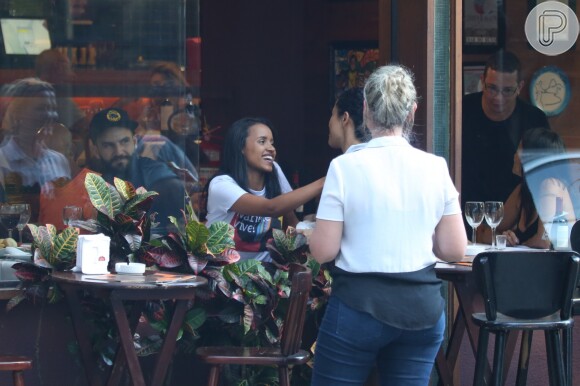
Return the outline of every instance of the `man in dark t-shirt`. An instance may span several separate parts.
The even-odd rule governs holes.
[[[550,128],[545,114],[539,109],[521,100],[519,96],[524,84],[521,74],[521,64],[515,55],[506,51],[500,51],[488,59],[482,77],[483,91],[465,96],[463,100],[462,143],[462,181],[461,194],[462,208],[466,201],[506,201],[509,195],[522,179],[512,172],[514,156],[525,131],[537,127]]]

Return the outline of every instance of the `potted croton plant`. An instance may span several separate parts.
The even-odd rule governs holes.
[[[177,346],[186,352],[193,352],[196,346],[218,344],[243,345],[268,345],[277,343],[286,308],[290,285],[288,274],[288,264],[297,262],[312,268],[314,280],[311,309],[319,309],[325,302],[330,287],[328,274],[309,254],[305,238],[290,227],[286,232],[275,229],[267,246],[275,262],[267,263],[254,260],[241,261],[233,240],[234,230],[230,224],[218,222],[207,227],[197,219],[191,205],[187,205],[181,218],[169,218],[174,228],[165,236],[153,237],[151,230],[156,224],[148,212],[157,193],[134,187],[128,182],[116,178],[111,186],[97,174],[87,173],[85,185],[92,204],[98,213],[95,219],[76,222],[75,226],[93,233],[103,233],[111,238],[111,264],[128,260],[145,263],[149,268],[198,274],[208,278],[208,286],[199,289],[194,307],[187,312]],[[25,291],[11,302],[11,308],[23,299],[34,295],[45,299],[49,293],[54,295],[50,300],[57,300],[58,290],[51,291],[50,269],[63,270],[74,266],[78,231],[71,227],[60,233],[51,225],[37,227],[30,225],[34,243],[38,250],[36,264],[19,263],[16,274],[22,280]],[[100,330],[108,337],[95,341],[95,350],[99,351],[105,362],[109,361],[113,354],[107,341],[115,338],[110,335],[112,322],[105,317],[94,317],[95,331]],[[146,308],[148,323],[162,335],[169,324],[165,302],[154,302]],[[224,374],[226,380],[252,379],[267,382],[276,378],[275,370],[265,367]],[[157,351],[160,340],[152,334],[140,337],[136,344],[139,354],[147,355]],[[86,305],[95,310],[94,315],[105,314],[102,304],[88,299]]]

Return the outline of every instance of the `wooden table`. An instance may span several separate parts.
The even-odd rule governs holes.
[[[108,375],[106,385],[118,385],[125,368],[128,368],[132,381],[131,385],[142,386],[146,385],[133,342],[133,336],[146,302],[150,300],[175,300],[172,318],[160,351],[157,357],[151,381],[151,386],[160,386],[163,382],[175,347],[177,334],[183,322],[189,301],[193,301],[197,287],[208,284],[205,278],[191,275],[186,281],[183,274],[174,281],[162,283],[153,281],[151,275],[112,275],[108,281],[103,275],[99,276],[68,272],[53,272],[52,277],[64,292],[70,309],[75,332],[80,348],[82,358],[89,385],[105,385],[97,371],[97,355],[93,352],[90,337],[90,330],[82,311],[79,292],[87,291],[96,297],[104,299],[111,306],[120,340],[113,365]],[[131,308],[125,308],[125,302],[131,303]]]
[[[483,300],[478,290],[472,270],[471,265],[465,265],[438,263],[435,268],[437,277],[452,284],[458,300],[458,309],[452,327],[446,351],[441,347],[437,355],[435,364],[440,378],[439,385],[454,386],[453,375],[455,371],[462,340],[466,332],[475,358],[478,344],[479,328],[472,322],[471,315],[476,312],[485,312]],[[507,341],[505,355],[504,372],[506,375],[512,359],[518,337],[518,333],[509,333]],[[491,374],[489,364],[487,374]]]

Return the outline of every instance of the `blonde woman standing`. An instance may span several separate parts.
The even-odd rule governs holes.
[[[373,137],[365,148],[336,157],[330,165],[317,214],[316,227],[310,241],[311,252],[320,263],[334,261],[332,293],[318,335],[312,386],[362,385],[376,362],[381,385],[427,386],[434,359],[442,341],[445,323],[444,300],[440,293],[441,281],[436,278],[434,268],[437,257],[446,261],[458,261],[463,257],[467,243],[457,191],[452,182],[444,159],[414,148],[408,142],[413,123],[417,97],[411,73],[403,67],[393,65],[380,68],[371,75],[364,88],[364,120]]]

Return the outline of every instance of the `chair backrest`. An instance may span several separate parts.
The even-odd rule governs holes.
[[[580,267],[580,255],[572,251],[497,251],[480,253],[473,260],[473,270],[484,300],[487,320],[495,320],[498,312],[511,317],[533,319],[551,315],[560,309],[560,316],[563,320],[570,318],[573,292],[576,284]]]
[[[298,264],[290,264],[290,274],[292,282],[289,305],[283,326],[281,340],[281,351],[283,355],[290,355],[296,353],[300,348],[305,320],[306,310],[310,290],[312,286],[312,272],[307,268]]]
[[[572,250],[573,250],[580,253],[580,221],[576,221],[572,227],[571,229],[570,236],[570,242]]]

